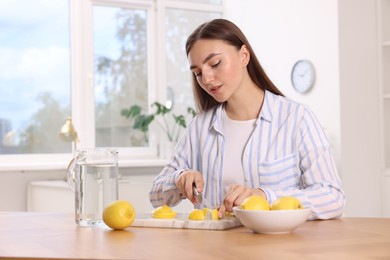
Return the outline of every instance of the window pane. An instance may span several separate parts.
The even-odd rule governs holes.
[[[95,72],[94,76],[95,98],[96,132],[96,146],[115,147],[121,147],[144,146],[148,144],[147,139],[141,131],[132,128],[134,121],[133,119],[128,119],[121,115],[121,111],[135,104],[141,106],[146,113],[148,109],[147,55],[147,34],[146,30],[147,20],[147,14],[146,10],[127,9],[121,8],[102,6],[94,6],[94,66]]]
[[[175,9],[168,9],[166,12],[166,38],[167,42],[166,47],[166,60],[168,92],[168,101],[173,95],[174,105],[173,103],[174,114],[179,115],[187,115],[187,107],[195,108],[192,87],[192,73],[190,72],[188,62],[185,51],[185,43],[187,38],[194,29],[202,23],[222,16],[221,13],[200,12],[194,11],[187,11]],[[187,116],[187,123],[191,118],[191,116]]]
[[[70,113],[70,68],[69,35],[69,5],[68,0],[32,0],[1,0],[0,5],[0,106],[0,154],[56,153],[71,151],[71,144],[62,142],[58,136],[60,130]]]

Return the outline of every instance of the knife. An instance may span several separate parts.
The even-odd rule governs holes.
[[[198,192],[196,187],[194,183],[193,186],[193,192],[195,197],[197,198],[198,204],[197,206],[203,206],[204,209],[205,207],[211,209],[213,208],[210,202],[204,197],[202,193]]]

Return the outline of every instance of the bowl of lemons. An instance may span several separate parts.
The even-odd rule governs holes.
[[[235,216],[239,219],[242,224],[256,233],[273,234],[278,234],[289,233],[305,223],[309,216],[310,216],[311,210],[307,208],[303,208],[302,203],[297,198],[290,196],[279,197],[271,206],[266,199],[255,195],[247,198],[240,205],[233,208]]]

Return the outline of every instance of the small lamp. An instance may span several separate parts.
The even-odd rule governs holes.
[[[75,152],[77,143],[79,141],[77,133],[74,128],[71,117],[68,117],[65,123],[61,128],[59,135],[59,137],[62,141],[67,142],[73,142],[73,152]]]

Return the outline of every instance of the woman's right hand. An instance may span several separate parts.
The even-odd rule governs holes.
[[[175,183],[178,189],[182,195],[186,197],[194,204],[198,203],[197,202],[196,198],[193,193],[193,185],[195,185],[197,189],[198,192],[203,192],[204,184],[205,184],[203,178],[202,174],[200,172],[193,170],[186,170],[181,173]]]

